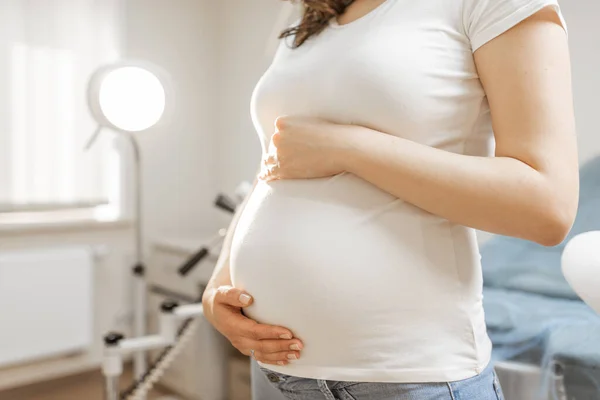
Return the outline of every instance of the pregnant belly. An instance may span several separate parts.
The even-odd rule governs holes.
[[[451,223],[397,199],[349,173],[326,179],[259,183],[248,202],[234,234],[231,256],[232,284],[249,292],[256,301],[245,311],[248,316],[260,322],[284,326],[291,329],[306,345],[299,363],[323,365],[358,363],[365,353],[365,346],[377,349],[398,345],[398,337],[418,341],[418,336],[406,333],[410,326],[405,319],[430,325],[433,314],[444,316],[448,307],[455,307],[459,289]],[[333,351],[342,335],[346,344],[342,350]]]

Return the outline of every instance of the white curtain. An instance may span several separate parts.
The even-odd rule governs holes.
[[[95,124],[87,109],[86,87],[88,78],[98,66],[116,60],[119,55],[120,0],[0,0],[0,212],[71,207],[106,202],[110,186],[120,177],[110,176],[114,168],[108,168],[107,159],[111,147],[109,141],[101,141],[89,152],[82,151],[85,141],[95,129]]]

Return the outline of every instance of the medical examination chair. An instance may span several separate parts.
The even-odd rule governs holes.
[[[561,269],[561,256],[566,245],[573,236],[589,231],[600,230],[600,156],[584,164],[580,171],[580,196],[578,214],[570,235],[560,246],[546,247],[528,241],[496,235],[481,247],[484,282],[484,305],[489,334],[494,345],[493,358],[507,400],[557,399],[562,400],[600,400],[600,317],[580,299],[566,281]]]

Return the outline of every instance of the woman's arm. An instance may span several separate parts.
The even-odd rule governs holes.
[[[496,233],[524,238],[545,245],[556,245],[562,241],[572,226],[578,204],[578,168],[569,56],[566,36],[554,11],[545,9],[479,49],[475,54],[476,65],[489,101],[496,141],[496,158],[475,157],[455,154],[357,127],[352,136],[353,145],[343,155],[345,169],[397,196],[430,212],[461,224]]]
[[[261,178],[266,180],[326,176],[345,170],[358,176],[401,199],[456,223],[495,233],[527,239],[545,245],[555,245],[562,241],[573,223],[578,203],[578,168],[570,76],[569,52],[565,33],[555,12],[548,7],[477,50],[474,56],[478,71],[489,101],[497,146],[495,158],[460,155],[437,149],[362,127],[327,124],[308,119],[301,121],[289,116],[276,120],[277,131],[272,138],[273,147]]]
[[[293,338],[292,332],[284,327],[262,324],[244,316],[241,310],[252,304],[253,300],[250,294],[232,286],[229,264],[232,238],[241,214],[256,185],[256,181],[252,189],[242,204],[238,208],[230,225],[222,247],[221,252],[212,276],[203,294],[202,301],[205,318],[238,349],[241,353],[249,356],[253,355],[255,359],[264,363],[276,365],[286,365],[290,359],[299,359],[303,344],[299,339]]]

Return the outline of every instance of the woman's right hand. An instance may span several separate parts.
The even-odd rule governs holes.
[[[294,338],[291,331],[283,327],[261,324],[243,315],[242,309],[252,304],[253,300],[249,294],[231,286],[221,286],[217,288],[207,288],[203,296],[202,302],[205,318],[222,334],[229,340],[234,347],[247,356],[251,356],[254,349],[254,358],[262,363],[277,365],[285,365],[291,360],[298,359],[303,345],[301,341]]]

